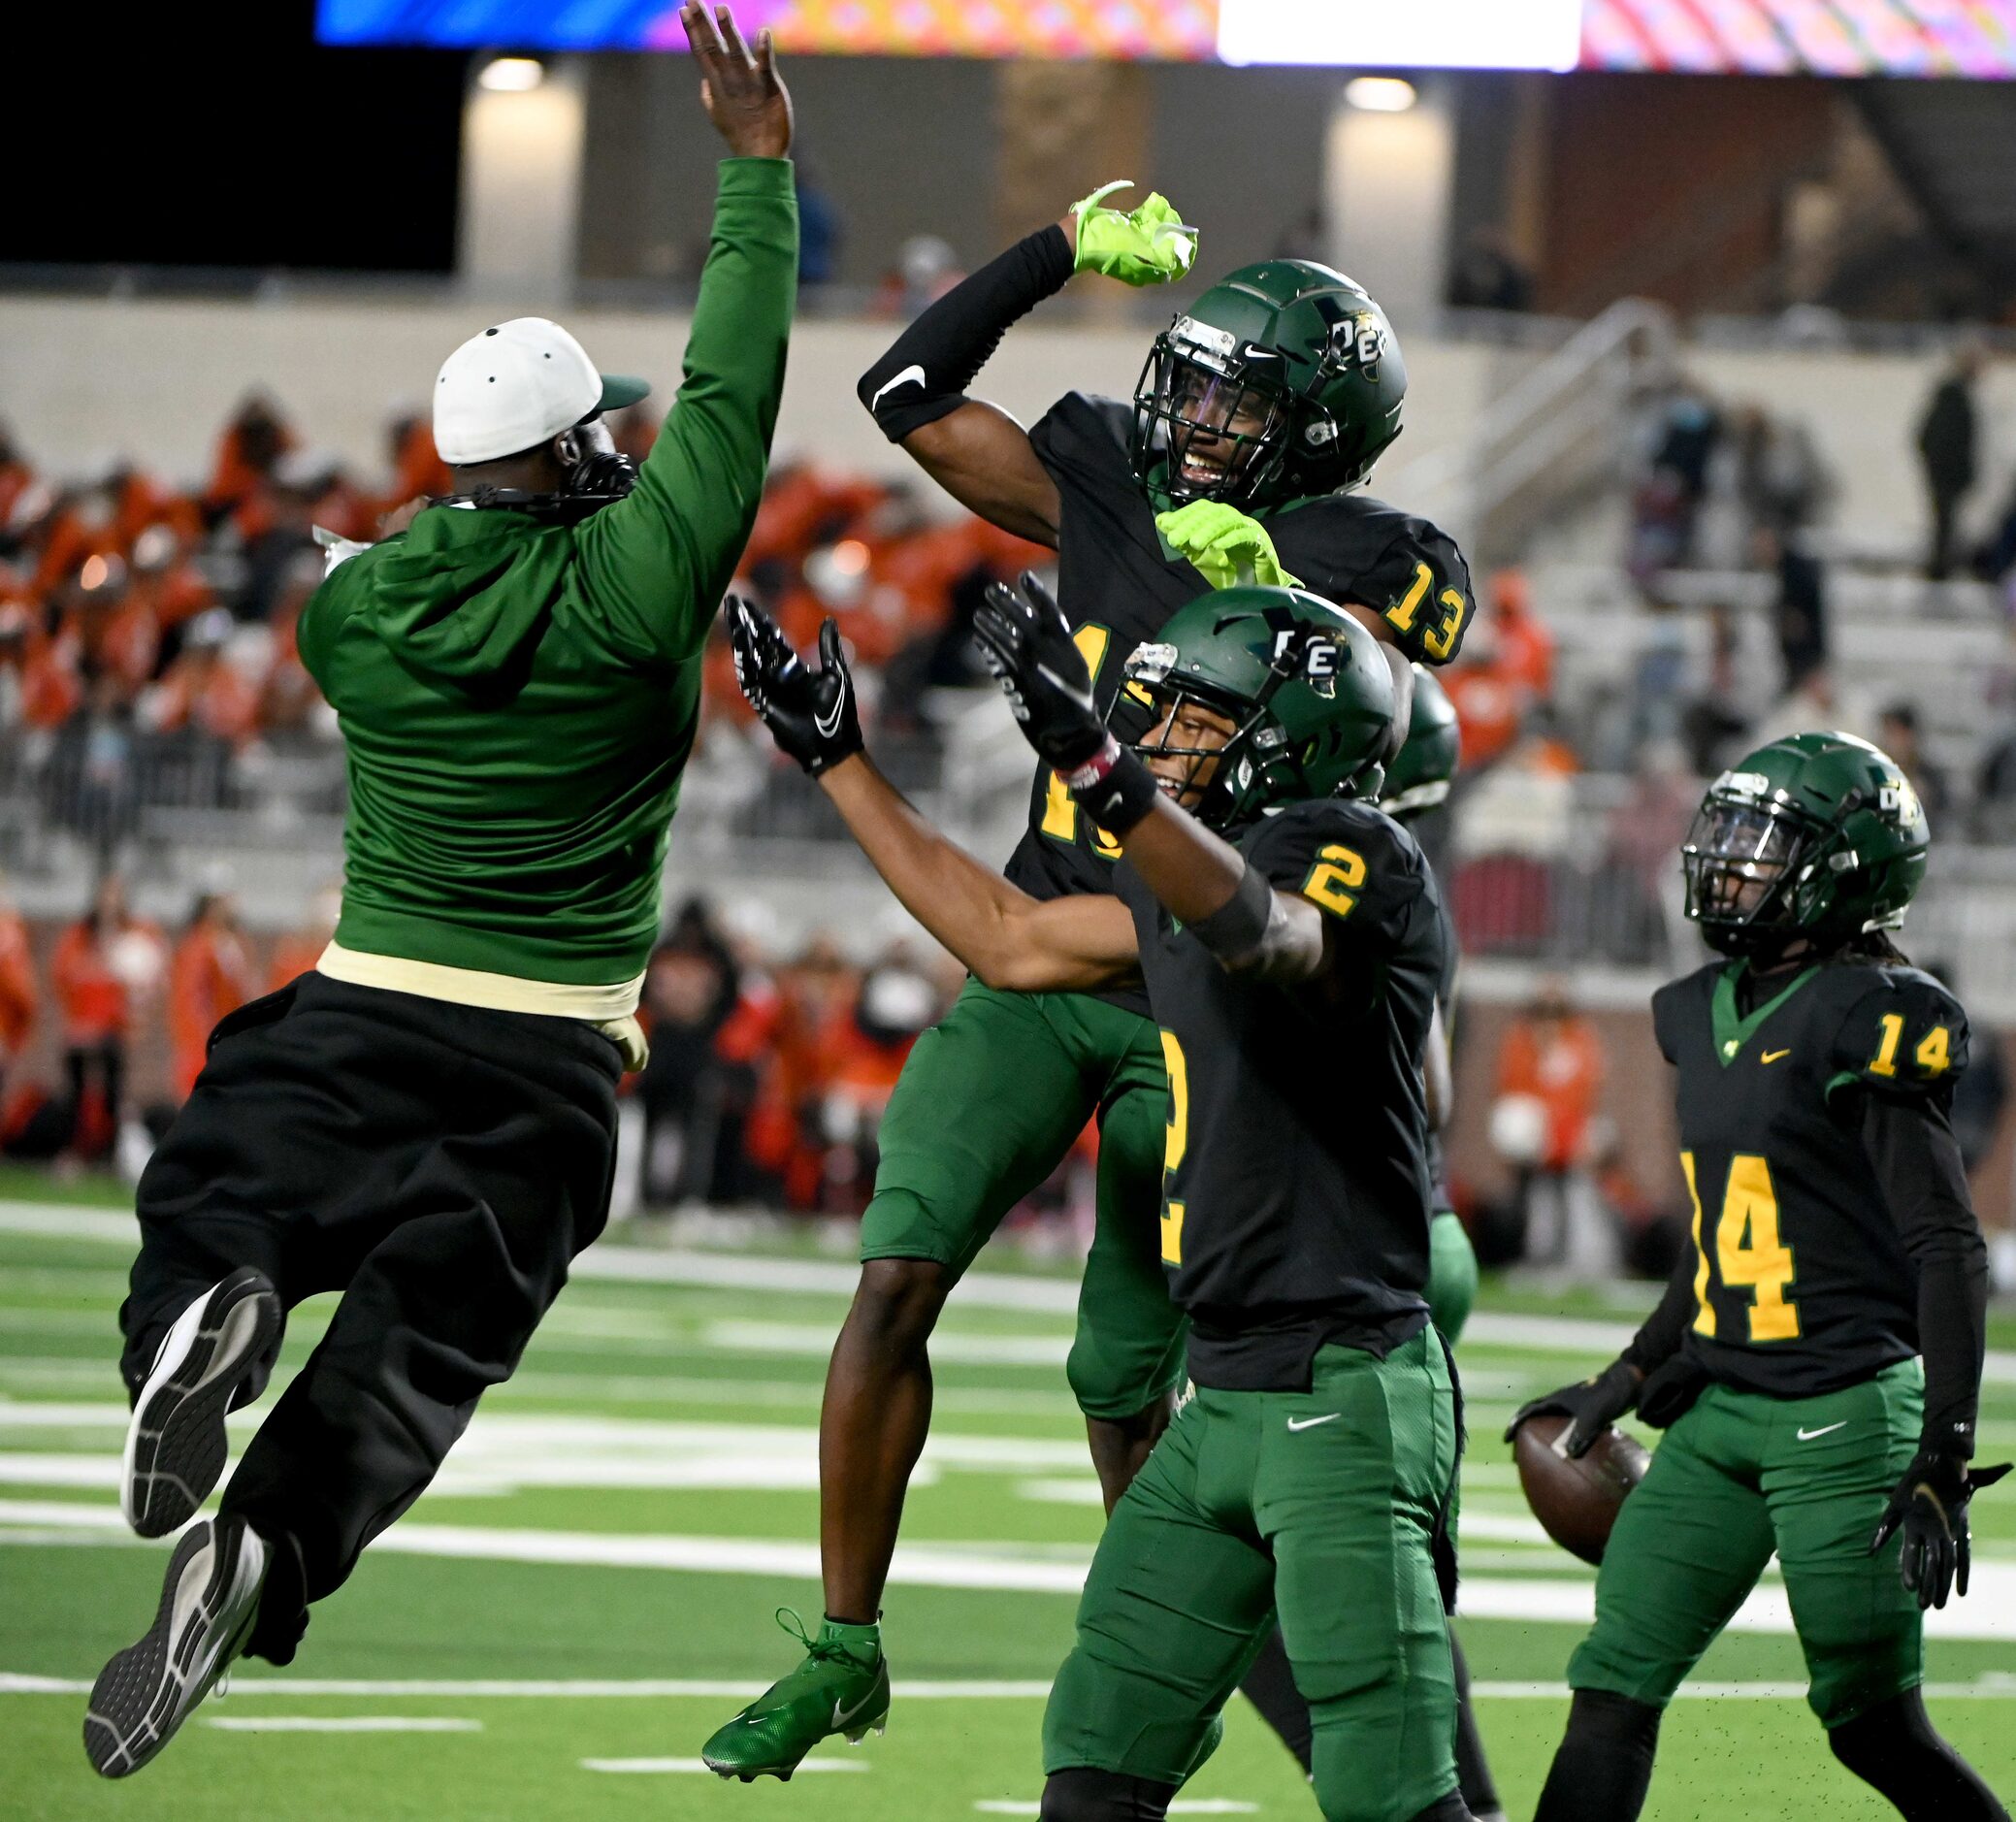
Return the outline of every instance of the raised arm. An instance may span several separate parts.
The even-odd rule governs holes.
[[[936,300],[910,325],[858,384],[859,397],[890,439],[900,444],[947,492],[977,514],[1020,537],[1056,548],[1060,509],[1057,490],[1022,425],[998,406],[965,397],[965,391],[1011,325],[1063,286],[1077,270],[1098,270],[1131,284],[1157,283],[1188,270],[1196,239],[1162,199],[1153,195],[1130,214],[1098,206],[1116,184],[1109,184],[1073,208],[1061,220],[1021,241]]]
[[[1069,896],[1047,901],[1033,899],[942,835],[875,768],[862,749],[853,688],[834,621],[827,619],[820,636],[821,668],[808,667],[764,610],[732,597],[727,606],[738,681],[780,747],[815,777],[870,861],[905,908],[986,985],[1011,991],[1078,991],[1111,985],[1137,973],[1137,945],[1131,917],[1119,900],[1103,896]]]
[[[1090,681],[1062,612],[1032,576],[1024,575],[1019,592],[996,586],[976,617],[976,635],[1032,746],[1066,781],[1084,813],[1120,843],[1125,858],[1158,902],[1215,954],[1227,969],[1284,983],[1311,980],[1328,969],[1334,925],[1306,897],[1278,890],[1236,850],[1164,795],[1139,761],[1117,745],[1092,700]]]
[[[699,649],[746,543],[760,503],[781,394],[797,282],[797,234],[790,98],[776,73],[767,30],[751,53],[728,10],[687,4],[680,15],[701,75],[701,103],[729,147],[720,172],[712,236],[689,335],[679,392],[630,496],[583,522],[576,538],[592,595],[634,643],[662,658],[680,661]]]

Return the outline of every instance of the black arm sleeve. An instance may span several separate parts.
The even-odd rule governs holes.
[[[1984,1356],[1988,1268],[1985,1245],[1972,1205],[1961,1155],[1943,1100],[1902,1101],[1866,1093],[1862,1121],[1863,1145],[1918,1275],[1918,1331],[1927,1383],[1921,1447],[1971,1458]]]
[[[964,392],[1011,325],[1071,278],[1075,262],[1071,244],[1059,226],[1053,224],[1023,240],[960,282],[922,312],[858,383],[858,396],[893,443],[964,404]]]
[[[1678,1352],[1698,1307],[1694,1284],[1696,1256],[1692,1249],[1682,1247],[1661,1299],[1620,1356],[1647,1376]]]

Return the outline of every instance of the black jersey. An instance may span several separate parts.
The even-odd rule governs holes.
[[[1447,898],[1438,895],[1437,900],[1444,944],[1443,969],[1436,991],[1436,1002],[1442,1016],[1443,1042],[1452,1047],[1454,999],[1460,954],[1453,919]],[[1440,1130],[1430,1123],[1428,1153],[1432,1203],[1436,1212],[1454,1207],[1447,1177],[1446,1150]],[[1430,878],[1434,877],[1433,869],[1424,857],[1423,864],[1429,866]]]
[[[1861,1142],[1860,1094],[1945,1101],[1967,1059],[1968,1030],[1964,1010],[1935,979],[1902,964],[1845,959],[1805,970],[1744,1017],[1739,1014],[1740,962],[1715,962],[1659,991],[1652,1002],[1659,1048],[1676,1069],[1681,1159],[1692,1196],[1697,1313],[1684,1340],[1687,1349],[1717,1381],[1777,1397],[1805,1397],[1855,1383],[1919,1351],[1916,1274]]]
[[[1121,688],[1124,664],[1138,644],[1154,639],[1172,613],[1209,589],[1200,571],[1164,542],[1154,523],[1155,509],[1133,473],[1127,450],[1134,411],[1128,404],[1072,393],[1059,400],[1029,433],[1035,451],[1057,487],[1061,504],[1058,549],[1058,601],[1075,628],[1103,712]],[[1382,608],[1407,655],[1439,665],[1456,654],[1470,615],[1470,577],[1457,545],[1435,526],[1359,494],[1316,498],[1262,515],[1284,567],[1323,599]],[[1086,827],[1057,774],[1039,766],[1032,787],[1029,827],[1005,870],[1012,882],[1038,898],[1110,891],[1116,846]],[[1122,739],[1149,732],[1115,721]]]
[[[1232,1389],[1306,1388],[1316,1349],[1333,1340],[1382,1353],[1426,1322],[1429,1196],[1423,1055],[1443,961],[1443,927],[1435,883],[1410,834],[1374,806],[1335,800],[1297,804],[1256,825],[1240,843],[1249,862],[1280,889],[1303,894],[1343,924],[1351,940],[1338,976],[1290,988],[1230,975],[1202,943],[1177,926],[1128,865],[1117,869],[1118,891],[1135,918],[1146,983],[1162,1034],[1171,1086],[1161,1246],[1174,1298],[1192,1317],[1188,1367],[1196,1383]]]

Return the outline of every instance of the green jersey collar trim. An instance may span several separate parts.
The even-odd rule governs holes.
[[[1740,976],[1748,968],[1748,960],[1740,960],[1718,973],[1711,997],[1711,1025],[1717,1059],[1725,1068],[1736,1059],[1749,1040],[1772,1016],[1819,970],[1816,963],[1802,970],[1774,995],[1754,1009],[1747,1017],[1738,1016],[1736,987]]]

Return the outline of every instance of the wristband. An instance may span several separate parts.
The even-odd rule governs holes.
[[[1096,826],[1114,837],[1123,836],[1148,815],[1160,792],[1152,774],[1131,751],[1122,748],[1109,733],[1100,749],[1079,766],[1060,774],[1080,807]]]
[[[1247,862],[1232,896],[1214,913],[1186,927],[1220,961],[1232,965],[1248,960],[1261,950],[1274,908],[1274,889],[1267,878]]]

